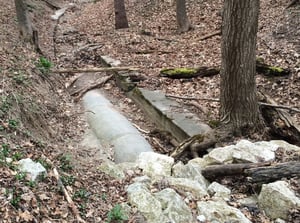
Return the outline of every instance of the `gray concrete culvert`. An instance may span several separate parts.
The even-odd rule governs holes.
[[[112,145],[114,149],[114,159],[116,163],[127,162],[134,162],[138,156],[142,152],[153,151],[150,145],[141,135],[135,127],[133,127],[131,123],[113,107],[113,105],[103,96],[99,90],[93,90],[86,93],[83,98],[83,102],[85,110],[90,112],[86,112],[87,120],[90,127],[101,143]]]

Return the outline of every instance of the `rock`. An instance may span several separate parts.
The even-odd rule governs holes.
[[[155,194],[155,196],[161,203],[163,211],[163,214],[168,218],[168,222],[184,223],[189,222],[193,222],[193,216],[189,207],[185,204],[180,195],[175,192],[175,190],[168,188],[165,189]]]
[[[110,176],[114,178],[121,179],[125,178],[125,175],[121,167],[120,167],[113,162],[109,160],[105,160],[98,168],[98,170],[105,173]]]
[[[210,196],[213,197],[218,198],[222,198],[226,201],[228,201],[230,197],[231,191],[231,190],[224,186],[216,182],[212,182],[208,187],[208,190],[207,190]]]
[[[289,144],[288,142],[281,140],[271,140],[270,142],[271,144],[275,144],[276,146],[281,147],[288,151],[296,151],[300,152],[300,147],[299,147],[295,145]]]
[[[198,181],[203,187],[204,188],[206,189],[209,184],[209,182],[202,176],[201,171],[202,168],[198,165],[193,163],[189,163],[185,165],[181,162],[179,162],[173,166],[172,171],[172,176],[178,178],[190,178],[190,179]]]
[[[152,152],[142,152],[139,156],[137,162],[138,167],[142,169],[144,174],[151,176],[170,176],[171,174],[172,165],[174,164],[174,159],[171,157],[164,155]]]
[[[107,55],[103,56],[100,57],[106,62],[104,63],[106,63],[113,67],[116,67],[121,65],[121,61],[119,60],[114,59]]]
[[[282,181],[278,181],[273,183],[267,184],[263,184],[262,189],[258,197],[258,201],[259,207],[265,211],[266,215],[273,219],[280,218],[286,220],[288,216],[289,210],[290,210],[294,208],[300,208],[300,200],[291,189],[288,188],[288,184],[286,182]]]
[[[254,163],[262,162],[271,161],[275,159],[275,155],[274,151],[279,147],[272,144],[264,142],[254,143],[253,143],[247,140],[242,140],[237,143],[232,155],[233,159],[239,162],[245,163],[249,162]]]
[[[230,145],[230,146],[221,147],[213,149],[211,152],[203,157],[206,163],[207,161],[208,165],[221,164],[225,164],[232,163],[233,159],[232,157],[235,147],[234,145]]]
[[[217,200],[219,201],[201,201],[197,202],[197,206],[199,215],[203,217],[200,219],[204,219],[203,216],[205,216],[206,222],[222,223],[227,222],[252,223],[251,222],[251,221],[244,216],[241,211],[236,208],[232,207],[228,205],[223,201]]]
[[[191,160],[187,163],[190,164],[196,165],[199,167],[197,168],[203,169],[209,165],[211,165],[203,158],[195,158]]]
[[[249,196],[251,197],[247,197],[239,199],[238,200],[238,201],[242,206],[249,207],[257,208],[257,202],[258,204],[257,196]]]
[[[28,173],[30,176],[32,181],[35,181],[38,177],[43,176],[45,176],[47,173],[46,169],[38,162],[35,162],[29,158],[25,158],[27,159],[22,159],[18,161],[18,167],[20,171]]]
[[[162,212],[162,208],[161,204],[158,199],[153,196],[150,192],[145,184],[138,182],[129,185],[127,189],[128,199],[131,205],[137,207],[137,208],[146,218],[148,223],[167,222],[167,220],[164,216]]]
[[[207,194],[206,190],[205,186],[201,185],[198,181],[189,179],[187,178],[179,178],[169,177],[171,178],[167,178],[168,184],[173,188],[186,194],[191,193],[194,198],[197,199],[203,198],[203,197],[208,195],[208,192]]]

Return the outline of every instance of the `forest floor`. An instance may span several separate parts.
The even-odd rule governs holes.
[[[129,175],[125,180],[116,180],[96,170],[101,162],[100,157],[95,156],[95,151],[84,148],[80,143],[84,136],[87,126],[80,103],[75,103],[67,88],[76,76],[70,75],[48,73],[41,69],[38,55],[30,47],[19,40],[13,1],[0,0],[0,70],[1,74],[0,95],[0,222],[77,222],[57,184],[51,168],[57,167],[66,187],[82,217],[88,222],[105,222],[112,209],[116,204],[126,201],[125,187],[136,173]],[[219,76],[176,80],[160,77],[159,72],[162,68],[176,67],[220,66],[220,36],[215,36],[206,40],[199,40],[204,36],[219,30],[221,25],[220,13],[223,1],[188,1],[188,14],[194,29],[184,34],[176,34],[175,6],[170,2],[143,0],[125,0],[130,28],[116,31],[114,27],[114,19],[113,2],[107,0],[95,1],[87,1],[77,0],[58,21],[54,21],[49,17],[55,12],[43,1],[30,0],[29,4],[34,24],[39,32],[40,49],[56,68],[82,68],[104,66],[98,56],[107,55],[121,61],[123,66],[140,67],[139,73],[146,78],[139,82],[138,86],[179,96],[207,98],[219,98]],[[298,108],[300,103],[300,9],[298,5],[286,10],[289,0],[266,0],[261,2],[257,50],[257,56],[262,57],[267,64],[291,69],[291,75],[287,77],[265,77],[260,75],[256,77],[258,89],[270,95],[278,104]],[[140,109],[117,88],[115,81],[111,80],[102,87],[115,105],[127,118],[146,132],[153,132],[157,128],[143,114]],[[36,185],[15,169],[15,161],[28,157],[41,162],[48,169],[48,176]],[[189,101],[178,99],[178,101],[197,114],[204,121],[218,120],[219,103],[207,100],[197,102],[199,106],[195,106]],[[160,134],[143,134],[156,151],[167,153],[174,148]],[[246,215],[254,222],[271,222],[263,213],[251,212]],[[236,196],[247,192],[254,185],[247,185],[240,188],[229,180],[226,184],[236,192]],[[300,113],[289,111],[290,115],[300,124]],[[5,157],[14,158],[12,163],[6,163]],[[62,6],[66,3],[62,0],[54,2]],[[251,140],[262,140],[258,135]],[[129,216],[129,222],[134,222],[133,216]],[[239,138],[234,138],[232,143],[236,142]]]

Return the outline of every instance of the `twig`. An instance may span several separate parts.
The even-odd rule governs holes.
[[[285,109],[290,110],[296,112],[300,112],[300,110],[296,108],[291,107],[283,105],[277,105],[271,104],[260,102],[259,101],[259,105],[271,107]]]
[[[88,86],[83,89],[82,88],[79,92],[75,92],[70,95],[79,94],[75,97],[74,102],[79,101],[79,100],[82,96],[84,94],[88,91],[97,87],[104,84],[114,76],[112,75],[104,77],[103,77],[97,80],[96,81],[96,82]]]
[[[133,123],[131,124],[141,132],[145,134],[150,134],[150,131],[147,131],[141,128],[136,124]]]
[[[57,70],[53,70],[50,72],[55,73],[79,73],[96,72],[113,71],[135,71],[139,70],[139,68],[133,67],[102,67],[100,68],[79,68],[75,69],[71,68]]]
[[[209,38],[213,37],[217,35],[220,35],[221,33],[221,31],[217,31],[212,33],[211,33],[199,38],[200,41],[205,40]]]
[[[192,97],[184,96],[180,96],[168,94],[165,95],[166,97],[175,98],[187,100],[203,100],[212,101],[219,102],[219,99],[209,98]]]
[[[290,2],[285,8],[285,10],[291,7],[296,4],[299,0],[294,0]]]
[[[56,168],[54,168],[53,171],[55,177],[57,181],[58,185],[62,190],[65,197],[70,206],[72,211],[76,218],[78,222],[85,223],[87,222],[85,221],[81,218],[78,210],[76,206],[68,193],[63,184],[61,180],[58,172]]]

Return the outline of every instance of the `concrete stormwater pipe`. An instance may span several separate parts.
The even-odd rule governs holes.
[[[115,109],[114,109],[112,104],[102,95],[100,91],[96,90],[93,90],[88,92],[84,95],[83,100],[84,107],[86,111],[87,120],[90,127],[100,142],[106,145],[108,144],[113,146],[114,150],[114,158],[116,163],[127,162],[134,162],[138,156],[142,152],[146,152],[153,151],[150,145],[141,135],[135,127],[122,115]]]

